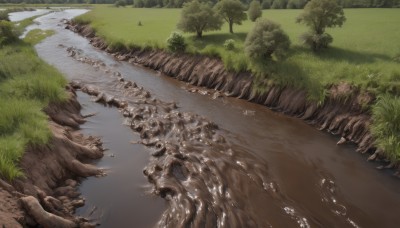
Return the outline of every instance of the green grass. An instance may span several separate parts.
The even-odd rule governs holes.
[[[400,9],[346,9],[345,14],[348,20],[342,28],[327,30],[333,36],[334,41],[330,49],[316,55],[302,46],[298,38],[303,32],[307,31],[307,27],[295,23],[295,18],[300,14],[301,10],[263,10],[263,17],[279,22],[291,38],[292,44],[291,52],[285,62],[277,63],[273,73],[269,74],[270,78],[283,84],[293,84],[298,87],[307,89],[310,99],[318,100],[322,97],[323,89],[332,84],[344,81],[357,85],[363,89],[378,93],[385,91],[396,93],[400,93],[400,73],[399,64],[393,60],[400,49]],[[90,23],[99,36],[103,37],[109,44],[114,44],[118,46],[165,48],[165,41],[172,31],[176,31],[176,25],[180,15],[180,9],[138,9],[129,7],[119,8],[104,6],[95,6],[95,9],[76,19],[81,22]],[[236,71],[245,70],[257,70],[250,63],[243,52],[243,43],[247,34],[252,28],[254,23],[248,20],[241,25],[234,25],[234,34],[228,34],[228,26],[226,22],[221,31],[206,32],[203,39],[196,39],[194,34],[186,34],[186,39],[188,43],[188,52],[221,57],[228,69]],[[222,44],[228,39],[234,39],[236,48],[233,52],[225,50]],[[138,21],[142,22],[143,26],[137,26]],[[320,87],[317,93],[315,87]]]
[[[34,29],[30,31],[29,31],[25,38],[24,37],[24,41],[32,45],[39,43],[46,38],[55,34],[56,33],[52,30],[48,30]]]
[[[48,117],[41,111],[51,102],[61,102],[66,100],[67,96],[64,89],[66,81],[60,73],[40,59],[30,44],[19,41],[16,43],[4,46],[0,50],[0,147],[0,177],[10,180],[23,175],[23,171],[18,166],[18,162],[22,157],[27,145],[42,145],[47,144],[51,136],[51,133],[48,127]]]
[[[391,160],[400,161],[400,137],[399,139],[400,131],[400,98],[384,95],[380,97],[380,98],[376,105],[373,108],[373,113],[374,123],[372,127],[372,131],[373,135],[377,138],[376,142],[378,147],[382,149]]]

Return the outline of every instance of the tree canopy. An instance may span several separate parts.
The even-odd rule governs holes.
[[[227,21],[229,25],[229,29],[230,33],[233,33],[233,24],[236,24],[241,25],[243,21],[247,19],[247,16],[245,12],[243,12],[247,9],[245,7],[240,1],[236,0],[223,0],[219,2],[218,2],[215,7],[218,13]]]
[[[302,36],[304,42],[312,47],[314,51],[316,51],[322,48],[326,48],[333,40],[333,39],[329,34],[325,33],[325,29],[338,26],[341,27],[346,20],[343,9],[335,0],[312,0],[306,4],[302,13],[297,19],[297,23],[303,23],[309,27],[311,31],[307,33]]]
[[[201,3],[197,0],[193,0],[195,1],[189,2],[184,4],[181,14],[181,18],[177,25],[177,28],[185,32],[195,32],[200,39],[202,37],[203,31],[207,31],[220,30],[223,23],[222,19],[209,4],[205,3]]]
[[[277,59],[282,58],[288,50],[290,46],[290,41],[288,35],[281,29],[280,25],[270,20],[264,19],[260,19],[262,20],[257,20],[255,25],[251,32],[247,36],[245,42],[245,51],[246,55],[255,60],[270,60],[274,57]]]
[[[250,3],[249,7],[248,12],[249,19],[254,22],[256,19],[262,16],[261,5],[259,1],[258,0],[254,0]]]

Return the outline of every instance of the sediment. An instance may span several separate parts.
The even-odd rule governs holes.
[[[15,179],[11,183],[0,179],[0,225],[6,227],[95,227],[87,220],[73,215],[76,208],[84,205],[85,201],[80,195],[77,188],[81,179],[85,177],[103,175],[103,171],[89,164],[84,163],[103,156],[102,144],[99,138],[83,135],[78,131],[79,127],[85,120],[80,114],[81,107],[76,98],[75,92],[68,86],[69,97],[67,101],[57,104],[50,104],[43,110],[49,117],[49,127],[52,133],[52,137],[47,145],[29,145],[19,163],[20,167],[26,176]]]
[[[357,152],[369,154],[368,160],[385,161],[389,164],[378,168],[391,168],[395,166],[384,156],[383,151],[377,149],[374,144],[374,138],[370,132],[371,114],[368,108],[377,100],[373,94],[361,91],[357,88],[346,83],[342,83],[330,86],[325,101],[321,105],[315,102],[308,101],[306,91],[285,86],[270,86],[266,92],[259,92],[254,88],[253,75],[249,72],[234,73],[226,70],[222,61],[216,58],[198,55],[170,53],[162,50],[126,49],[112,49],[101,37],[97,37],[94,30],[88,25],[80,25],[70,21],[65,27],[89,39],[92,45],[113,55],[116,59],[149,68],[181,81],[187,82],[192,85],[206,88],[221,92],[228,96],[235,97],[265,106],[269,108],[301,119],[321,130],[327,131],[341,137],[337,144],[342,144],[350,142],[357,145]]]

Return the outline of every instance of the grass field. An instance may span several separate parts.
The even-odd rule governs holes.
[[[270,76],[274,81],[308,89],[310,100],[321,100],[324,94],[323,89],[328,85],[342,81],[346,81],[376,93],[384,91],[390,91],[396,94],[400,94],[400,65],[392,60],[400,50],[400,9],[345,9],[347,20],[342,28],[327,30],[333,36],[334,41],[330,49],[316,55],[302,46],[298,38],[303,32],[307,31],[307,27],[295,23],[295,18],[300,14],[301,10],[263,10],[263,17],[279,22],[292,41],[291,52],[287,61],[277,64],[275,73]],[[172,31],[177,31],[176,25],[180,17],[180,9],[137,9],[129,7],[121,8],[116,8],[112,6],[96,6],[95,9],[77,19],[81,21],[90,22],[95,29],[98,35],[102,36],[109,44],[122,43],[128,46],[135,46],[159,48],[165,48],[165,41]],[[252,28],[254,23],[248,20],[241,25],[234,25],[234,34],[229,34],[227,24],[223,25],[222,31],[206,32],[201,40],[195,38],[194,34],[185,34],[187,42],[189,43],[188,52],[221,56],[227,68],[233,70],[251,70],[252,68],[243,52],[243,43],[247,34]],[[228,39],[235,39],[237,48],[233,51],[225,51],[222,44]],[[143,26],[137,25],[140,20]]]
[[[51,136],[48,126],[48,117],[41,111],[51,102],[59,102],[66,99],[66,94],[64,88],[67,82],[58,71],[41,60],[37,55],[31,44],[19,41],[0,47],[0,145],[0,177],[10,180],[23,175],[23,171],[18,168],[18,161],[22,156],[28,144],[35,145],[42,145],[47,143]],[[44,32],[36,30],[28,34],[26,38],[28,42],[37,43],[41,39],[51,34],[48,30]]]

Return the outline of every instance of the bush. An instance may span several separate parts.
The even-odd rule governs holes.
[[[186,48],[186,44],[183,35],[177,32],[173,32],[167,40],[167,46],[168,50],[172,51],[173,52],[184,52]]]
[[[19,39],[18,38],[17,32],[14,27],[12,23],[7,21],[0,21],[0,46],[10,43]]]
[[[274,57],[278,59],[282,58],[288,50],[290,46],[290,41],[288,35],[281,29],[280,25],[276,23],[266,19],[262,20],[258,20],[255,25],[251,32],[247,36],[245,42],[245,52],[247,56],[254,60],[256,59],[261,60],[270,60]]]
[[[327,48],[329,44],[333,42],[333,40],[332,36],[327,33],[322,34],[304,33],[304,34],[300,36],[301,41],[306,45],[312,48],[314,51],[319,50],[325,48]]]
[[[261,5],[262,7],[262,9],[270,9],[271,7],[271,2],[268,0],[264,0]]]
[[[400,51],[396,54],[395,55],[393,59],[395,62],[400,63]]]
[[[253,0],[250,4],[248,12],[248,16],[250,20],[254,22],[256,19],[261,17],[262,15],[261,6],[259,1],[255,0]]]
[[[234,50],[235,48],[235,41],[233,39],[229,39],[225,41],[223,45],[226,50]]]
[[[2,11],[0,11],[0,22],[1,20],[8,21],[9,21],[8,11],[6,10]]]
[[[125,7],[127,4],[128,3],[124,0],[119,0],[117,1],[113,4],[117,7]]]
[[[376,140],[376,146],[384,151],[387,156],[393,161],[400,161],[400,97],[392,97],[388,95],[385,95],[380,97],[377,103],[373,106],[372,113],[373,122],[372,127],[372,132]]]

